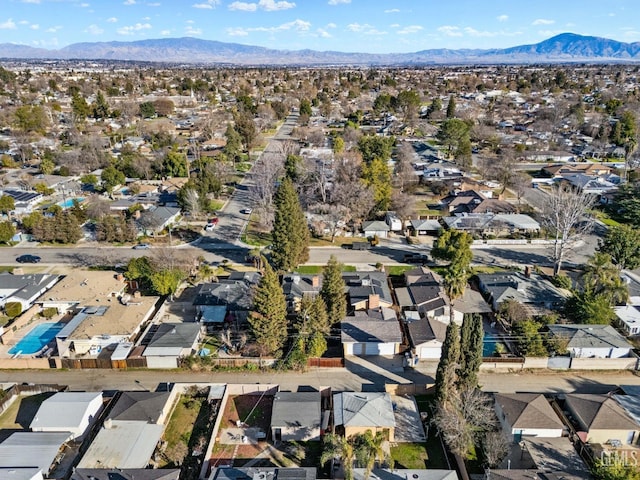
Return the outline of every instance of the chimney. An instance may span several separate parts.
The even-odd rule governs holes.
[[[380,305],[380,298],[378,294],[370,294],[368,300],[368,308],[371,309],[378,308]]]
[[[312,287],[314,288],[318,288],[320,283],[320,279],[319,275],[314,275],[312,278]]]
[[[531,268],[528,266],[526,266],[524,272],[524,276],[527,278],[531,278]]]
[[[112,427],[112,420],[113,419],[109,418],[104,421],[104,428],[107,429],[111,429]]]
[[[123,275],[121,274],[116,274],[116,280],[121,281],[119,282],[124,282],[125,279]]]

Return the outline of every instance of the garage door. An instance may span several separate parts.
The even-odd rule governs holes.
[[[439,359],[441,355],[441,348],[427,347],[422,347],[420,350],[419,357],[422,359]]]
[[[364,348],[364,344],[360,343],[354,343],[352,349],[352,354],[355,355],[363,355],[365,349]]]

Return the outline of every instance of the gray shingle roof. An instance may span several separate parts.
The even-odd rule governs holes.
[[[320,427],[321,415],[321,392],[278,392],[274,397],[271,420],[271,426],[276,427],[280,426],[287,427],[304,427],[312,429]]]
[[[627,348],[631,349],[631,344],[614,328],[609,325],[573,325],[571,324],[565,325],[555,324],[548,327],[552,334],[568,341],[567,348]]]
[[[170,395],[168,392],[123,392],[115,405],[111,411],[108,418],[112,420],[121,421],[139,421],[151,423],[157,423],[168,400]]]
[[[513,394],[502,394],[496,393],[494,396],[496,402],[500,407],[505,416],[507,421],[512,428],[531,429],[563,429],[563,425],[561,421],[555,413],[546,399],[542,394],[531,393]]]
[[[396,425],[391,398],[388,393],[372,392],[343,392],[334,394],[334,410],[335,424],[347,427],[386,427],[390,428]]]
[[[599,430],[633,430],[640,429],[640,427],[624,410],[614,399],[606,395],[586,394],[567,394],[565,398],[566,404],[580,423],[588,430],[594,429]]]

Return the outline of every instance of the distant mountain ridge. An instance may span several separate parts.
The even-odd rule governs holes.
[[[295,51],[270,49],[263,47],[199,39],[190,37],[154,39],[125,42],[108,42],[76,43],[57,50],[51,50],[7,43],[0,44],[0,59],[35,59],[144,61],[186,64],[271,65],[390,65],[463,64],[590,62],[614,61],[619,62],[640,62],[640,42],[627,43],[605,38],[567,33],[563,33],[536,44],[516,46],[502,49],[431,49],[410,53],[376,54],[348,52],[302,50]]]

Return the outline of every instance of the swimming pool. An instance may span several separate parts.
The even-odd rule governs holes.
[[[84,201],[84,197],[75,197],[77,198],[68,199],[63,202],[59,202],[58,205],[65,209],[68,208],[72,207],[73,205],[74,200],[78,201],[78,203],[80,203]]]
[[[36,326],[31,330],[14,346],[7,352],[12,355],[19,353],[27,355],[37,353],[51,341],[54,339],[56,334],[63,328],[64,324],[59,322],[49,322],[47,323],[42,323]]]
[[[494,339],[496,337],[485,336],[483,339],[483,354],[482,352],[483,357],[493,357],[496,350],[496,345],[502,345],[503,351],[508,351],[506,344],[502,341]]]

